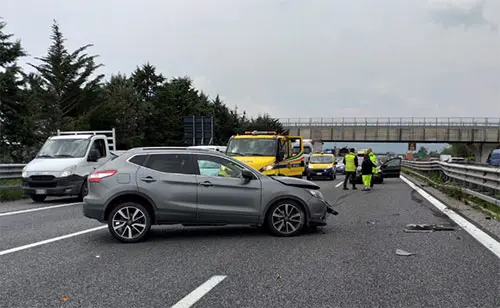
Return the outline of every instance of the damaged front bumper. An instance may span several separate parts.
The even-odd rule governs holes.
[[[337,215],[339,214],[333,207],[332,205],[327,202],[329,201],[323,200],[326,205],[327,209],[327,212],[328,214]]]

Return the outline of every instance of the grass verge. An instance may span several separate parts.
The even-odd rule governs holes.
[[[497,219],[500,220],[500,207],[494,204],[488,202],[479,198],[472,196],[468,194],[459,186],[453,185],[443,186],[444,182],[440,176],[440,175],[436,173],[432,173],[428,175],[417,171],[406,169],[408,168],[402,168],[402,172],[411,176],[415,176],[415,174],[421,175],[421,179],[424,179],[428,184],[455,199],[461,201],[475,209],[480,210]]]
[[[0,189],[0,202],[8,201],[17,200],[25,198],[25,194],[24,194],[23,190],[6,190]],[[21,180],[19,179],[0,179],[0,187],[5,186],[17,186],[21,185]]]

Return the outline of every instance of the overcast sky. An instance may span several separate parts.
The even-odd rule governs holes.
[[[107,75],[118,72],[129,73],[139,64],[149,61],[168,77],[188,75],[195,81],[196,85],[210,95],[220,94],[229,106],[237,105],[253,116],[265,111],[276,117],[429,116],[479,116],[500,117],[500,0],[260,0],[91,0],[79,1],[1,0],[1,15],[8,24],[7,31],[15,34],[32,56],[43,56],[48,48],[52,19],[57,19],[71,49],[90,43],[94,44],[93,52],[100,55]]]

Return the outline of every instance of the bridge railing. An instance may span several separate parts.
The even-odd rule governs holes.
[[[318,118],[279,118],[280,123],[286,127],[317,126],[394,126],[401,127],[399,126],[440,127],[491,127],[500,128],[500,118],[491,118],[487,117],[483,118],[465,117],[437,117],[433,118],[425,117],[390,117],[386,118],[378,117],[353,117],[331,118],[322,117]]]
[[[459,183],[463,191],[468,194],[496,205],[500,207],[500,168],[462,164],[451,163],[436,161],[413,161],[403,160],[403,166],[411,170],[419,172],[421,174],[427,172],[441,172],[443,176],[443,180],[446,182],[450,180]]]
[[[8,183],[7,179],[8,180],[13,180],[20,179],[22,174],[22,169],[24,168],[25,164],[0,164],[0,190],[20,189],[20,185],[15,185],[5,184],[2,182]]]

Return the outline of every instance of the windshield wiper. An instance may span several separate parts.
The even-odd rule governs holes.
[[[274,155],[269,155],[258,153],[246,153],[246,156],[272,156]]]
[[[58,154],[53,157],[66,158],[74,158],[74,157],[73,155],[65,154]]]
[[[53,158],[53,156],[47,154],[43,154],[41,155],[37,155],[36,158]]]
[[[233,152],[229,153],[228,152],[229,156],[245,156],[243,153]]]

